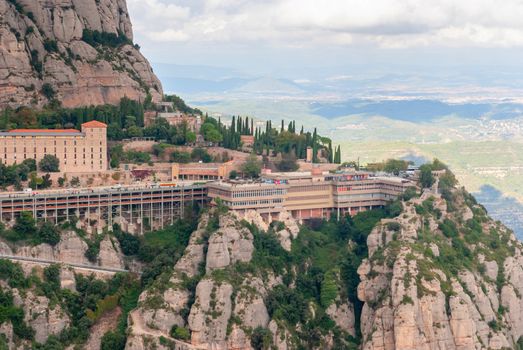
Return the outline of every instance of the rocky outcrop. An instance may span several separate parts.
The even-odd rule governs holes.
[[[105,267],[124,269],[125,265],[120,247],[118,241],[113,237],[106,235],[100,242],[100,247],[98,255],[98,261],[94,264],[87,258],[85,254],[88,248],[88,243],[74,231],[66,231],[61,234],[61,238],[58,244],[54,247],[48,244],[41,244],[34,246],[27,246],[27,245],[11,248],[6,242],[0,242],[0,251],[2,254],[33,258],[48,261],[55,261],[61,263],[65,263],[85,265],[97,265]],[[65,273],[63,285],[71,285],[74,281],[74,275]],[[69,280],[72,282],[65,282]]]
[[[383,220],[368,237],[369,258],[364,261],[358,270],[361,280],[358,290],[358,298],[365,302],[361,315],[362,349],[504,349],[515,348],[523,333],[521,296],[523,292],[522,247],[511,232],[488,218],[482,207],[476,204],[473,198],[462,190],[454,190],[446,199],[428,194],[404,204],[404,213],[392,220]]]
[[[174,271],[167,282],[158,280],[140,296],[139,307],[130,314],[130,335],[125,349],[144,349],[148,343],[161,348],[160,338],[166,339],[178,348],[197,349],[251,349],[250,333],[257,327],[267,328],[270,320],[265,303],[268,289],[281,282],[281,278],[268,274],[265,280],[257,276],[246,276],[242,281],[230,275],[237,264],[249,264],[254,253],[253,234],[233,214],[204,214],[197,229],[192,234],[184,254],[176,263]],[[174,325],[189,332],[191,338],[184,341],[170,337]],[[191,289],[192,281],[198,281]]]
[[[334,321],[336,325],[354,337],[356,336],[355,325],[355,320],[354,309],[352,305],[348,302],[343,302],[338,298],[335,303],[331,304],[326,310],[326,314]]]
[[[228,321],[232,313],[232,307],[231,296],[234,288],[228,283],[223,283],[219,284],[210,279],[204,279],[198,283],[196,290],[196,298],[188,319],[189,327],[191,331],[191,342],[196,345],[204,344],[208,344],[212,347],[226,348],[227,328]]]
[[[205,255],[204,251],[207,244],[206,240],[208,220],[208,215],[203,215],[199,222],[198,229],[191,235],[188,246],[185,250],[184,255],[176,262],[175,269],[191,278],[197,275],[201,264],[205,263]]]
[[[206,268],[208,272],[217,269],[226,267],[237,262],[246,262],[250,261],[254,249],[252,241],[253,237],[250,231],[246,228],[239,225],[232,215],[220,216],[220,227],[217,231],[213,233],[209,239],[206,260]]]
[[[162,95],[162,87],[145,57],[140,53],[137,45],[132,45],[133,32],[125,0],[20,0],[14,1],[0,0],[0,107],[13,106],[41,106],[49,102],[49,98],[56,98],[66,107],[118,103],[123,96],[143,101],[148,91],[154,100],[159,101]],[[104,33],[92,41],[84,35],[85,30]],[[50,84],[56,92],[54,96],[42,92],[43,84]]]
[[[289,212],[285,211],[281,211],[276,217],[272,215],[271,219],[278,223],[275,227],[275,233],[282,246],[286,251],[290,251],[293,239],[295,239],[299,233],[300,228],[297,221],[293,218]],[[256,210],[248,210],[243,214],[235,213],[235,214],[239,219],[244,220],[257,226],[261,231],[269,231],[269,225]]]
[[[98,255],[98,259],[100,266],[115,268],[123,269],[125,266],[123,259],[123,253],[122,253],[118,242],[116,239],[112,239],[109,235],[106,235],[100,243],[100,250]]]
[[[45,343],[47,339],[50,335],[57,335],[63,330],[69,326],[71,322],[68,315],[65,312],[58,304],[51,304],[49,299],[44,296],[35,295],[33,291],[28,291],[22,294],[15,289],[12,289],[14,302],[15,306],[19,306],[23,308],[24,314],[24,320],[34,331],[34,341],[41,343]]]

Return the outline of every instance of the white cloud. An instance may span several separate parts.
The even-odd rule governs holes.
[[[289,46],[302,46],[324,44],[342,46],[364,44],[370,44],[382,47],[411,47],[437,45],[448,46],[510,47],[523,45],[523,1],[516,0],[358,0],[151,0],[127,0],[136,31],[154,41],[233,42],[266,42]]]

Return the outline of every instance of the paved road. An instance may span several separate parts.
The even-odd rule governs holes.
[[[114,273],[121,272],[130,272],[129,270],[116,268],[107,267],[103,267],[94,265],[82,264],[65,262],[53,260],[40,259],[36,258],[29,257],[8,255],[0,254],[0,259],[5,259],[17,261],[22,261],[38,263],[45,264],[60,264],[67,265],[72,267],[77,268],[88,270],[95,272],[110,272]]]

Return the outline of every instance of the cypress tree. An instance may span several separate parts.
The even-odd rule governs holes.
[[[281,125],[281,132],[285,131],[284,130],[284,121],[282,118]]]
[[[332,143],[330,140],[329,143],[328,149],[329,155],[329,162],[332,163],[333,163],[335,156],[334,158],[333,152]]]

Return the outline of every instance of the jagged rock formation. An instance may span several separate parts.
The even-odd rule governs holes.
[[[358,270],[362,281],[358,288],[358,297],[365,302],[361,317],[361,327],[364,349],[515,349],[523,334],[522,312],[523,278],[523,263],[522,245],[508,229],[488,218],[483,208],[463,190],[446,191],[445,197],[428,193],[417,199],[404,203],[404,213],[392,220],[385,220],[372,231],[368,238],[369,259],[365,260]]]
[[[9,287],[4,281],[0,281],[1,290],[12,294],[15,307],[20,307],[23,312],[23,321],[34,331],[34,341],[44,344],[50,335],[57,335],[70,325],[70,318],[60,305],[56,305],[45,296],[37,295],[32,291],[20,292],[18,289]],[[0,335],[5,336],[6,342],[10,349],[18,348],[22,349],[25,347],[19,342],[15,346],[14,337],[13,326],[10,321],[6,321],[0,327]]]
[[[125,0],[112,1],[102,0],[0,0],[0,107],[25,105],[41,107],[54,97],[66,107],[117,103],[123,96],[143,101],[148,90],[154,101],[161,100],[162,87],[146,59],[132,43],[133,34]],[[56,92],[54,96],[43,88],[47,82]],[[87,34],[97,33],[94,39],[87,37],[84,30],[88,30]]]
[[[125,265],[123,259],[123,255],[117,240],[107,235],[100,241],[100,247],[96,263],[89,261],[85,254],[88,249],[88,244],[75,231],[67,231],[61,234],[60,242],[54,247],[45,243],[34,246],[25,245],[12,248],[4,242],[0,242],[0,254],[7,255],[11,255],[67,263],[87,265],[97,264],[104,267],[117,268],[123,269]],[[64,275],[64,285],[71,285],[73,276],[69,275]]]
[[[276,232],[275,232],[283,248],[287,251],[291,251],[292,240],[296,238],[299,232],[299,228],[298,224],[287,211],[281,211],[277,217],[273,217],[273,220],[280,223],[277,228]],[[268,230],[269,226],[263,219],[259,213],[254,210],[249,210],[242,214],[234,213],[237,217],[255,225],[264,231]]]
[[[139,307],[130,314],[129,321],[130,326],[126,349],[139,350],[152,348],[199,349],[253,349],[252,342],[254,331],[261,329],[276,349],[294,349],[297,345],[296,329],[276,319],[272,319],[267,306],[267,300],[271,291],[277,286],[284,286],[282,277],[269,269],[263,270],[253,262],[256,252],[254,235],[246,221],[240,221],[236,215],[232,213],[218,215],[216,211],[202,217],[197,230],[192,234],[184,255],[177,262],[172,273],[157,279],[140,297]],[[326,311],[333,323],[348,334],[355,335],[353,306],[347,301],[339,298]],[[289,217],[284,217],[291,230],[297,229],[296,223]],[[328,348],[332,343],[331,334],[320,341]],[[278,233],[284,228],[274,228],[274,232],[277,245]],[[316,306],[311,304],[309,313],[314,317]],[[250,221],[257,222],[257,218],[250,213]],[[185,331],[185,338],[180,337],[181,332],[177,334],[177,330]],[[259,222],[262,229],[267,229],[263,222]]]

